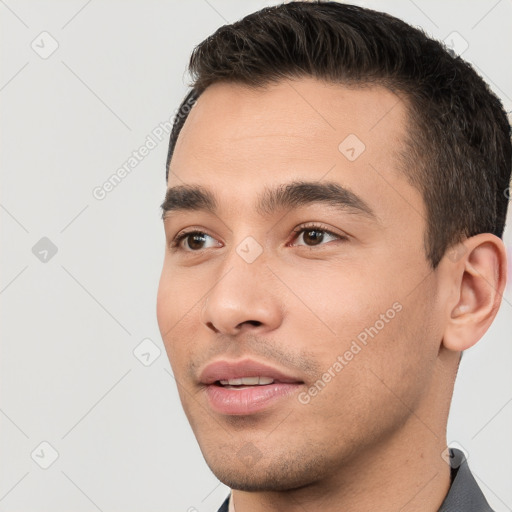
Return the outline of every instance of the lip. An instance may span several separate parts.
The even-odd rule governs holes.
[[[204,385],[209,406],[218,413],[229,415],[246,415],[253,414],[269,407],[277,402],[290,397],[304,382],[273,367],[250,359],[235,361],[229,361],[223,360],[214,362],[206,366],[200,374],[200,382]],[[256,376],[268,377],[274,380],[272,384],[249,387],[239,389],[220,386],[217,381],[246,377],[254,377]]]

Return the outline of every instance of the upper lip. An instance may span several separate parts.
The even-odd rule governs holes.
[[[254,377],[258,376],[271,378],[275,381],[286,383],[302,383],[303,381],[287,374],[271,366],[249,359],[234,361],[221,360],[210,363],[200,372],[200,382],[207,385],[212,384],[218,381],[246,377]]]

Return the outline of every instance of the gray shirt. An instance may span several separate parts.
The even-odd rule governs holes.
[[[465,457],[461,450],[450,448],[450,454],[451,476],[452,482],[449,491],[438,512],[494,512],[489,505],[472,474]]]
[[[471,473],[465,457],[462,451],[454,448],[450,448],[451,484],[449,491],[438,512],[494,512],[489,505],[477,483]],[[229,512],[229,500],[230,496],[228,496],[218,511],[219,512]]]

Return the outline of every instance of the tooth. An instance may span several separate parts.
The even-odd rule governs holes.
[[[241,379],[243,385],[258,385],[259,383],[259,377],[255,376],[257,377],[245,377]]]
[[[226,380],[219,380],[220,384],[224,386],[246,386],[265,385],[273,383],[274,379],[267,377],[260,377],[256,376],[254,377],[247,377],[237,378]]]

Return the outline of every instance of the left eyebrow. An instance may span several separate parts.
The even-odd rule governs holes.
[[[377,221],[377,216],[371,208],[363,199],[347,188],[335,182],[294,181],[289,183],[280,185],[273,188],[266,188],[258,199],[256,210],[261,216],[270,216],[280,211],[296,209],[318,203],[325,204],[344,212],[360,214]],[[162,211],[162,219],[167,218],[171,212],[184,211],[206,211],[217,215],[219,203],[214,193],[199,185],[180,185],[168,189],[164,200],[161,205]]]
[[[376,215],[371,208],[363,199],[347,188],[335,182],[301,181],[295,181],[290,183],[278,186],[272,189],[265,189],[257,205],[257,210],[260,215],[271,215],[283,210],[292,210],[318,203],[329,205],[341,211],[360,214],[376,219]]]

